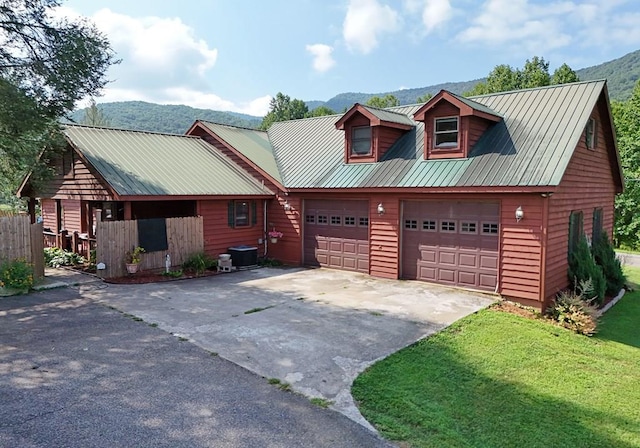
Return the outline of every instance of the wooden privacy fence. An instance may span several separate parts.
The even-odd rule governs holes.
[[[44,276],[44,255],[43,228],[42,223],[30,224],[30,216],[24,215],[9,217],[0,217],[0,264],[9,261],[20,259],[24,259],[33,265],[34,273],[34,278],[40,278]]]
[[[166,229],[168,249],[163,251],[147,252],[142,255],[142,261],[140,265],[140,270],[159,270],[165,268],[166,255],[170,254],[172,266],[180,266],[191,254],[204,251],[203,224],[202,217],[188,217],[184,218],[166,218]],[[133,220],[122,221],[98,222],[96,228],[96,263],[105,263],[105,269],[96,271],[101,278],[110,278],[123,276],[127,274],[124,259],[125,253],[139,245],[138,228],[137,221]]]

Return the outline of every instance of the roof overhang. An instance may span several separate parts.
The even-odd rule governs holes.
[[[381,126],[405,130],[409,130],[413,128],[413,126],[406,123],[402,123],[384,120],[381,119],[364,106],[356,102],[353,107],[342,116],[335,124],[336,129],[340,130],[344,130],[345,124],[353,117],[358,114],[365,116],[370,122],[370,126]]]
[[[438,105],[442,102],[450,103],[460,110],[460,116],[476,116],[483,119],[495,122],[502,121],[502,117],[497,114],[492,114],[475,108],[470,104],[460,99],[455,95],[445,90],[442,90],[433,97],[419,109],[414,114],[413,118],[417,121],[425,121],[425,116]]]

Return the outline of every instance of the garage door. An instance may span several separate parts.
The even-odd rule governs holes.
[[[497,283],[499,226],[499,204],[494,203],[404,201],[403,205],[402,240],[402,278],[415,279],[483,290],[494,291]]]
[[[368,273],[369,248],[368,239],[368,201],[346,200],[342,201],[334,200],[305,200],[304,237],[304,260],[307,265],[328,267]]]

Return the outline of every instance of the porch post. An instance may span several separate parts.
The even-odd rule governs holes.
[[[131,220],[132,218],[132,205],[130,201],[126,201],[125,203],[124,201],[124,220]]]

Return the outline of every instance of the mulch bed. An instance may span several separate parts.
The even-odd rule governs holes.
[[[120,284],[139,284],[163,282],[173,281],[186,279],[199,278],[213,276],[219,274],[215,271],[206,271],[199,275],[188,273],[183,274],[181,277],[173,277],[162,275],[162,272],[140,271],[138,273],[116,278],[104,279],[105,283]]]

